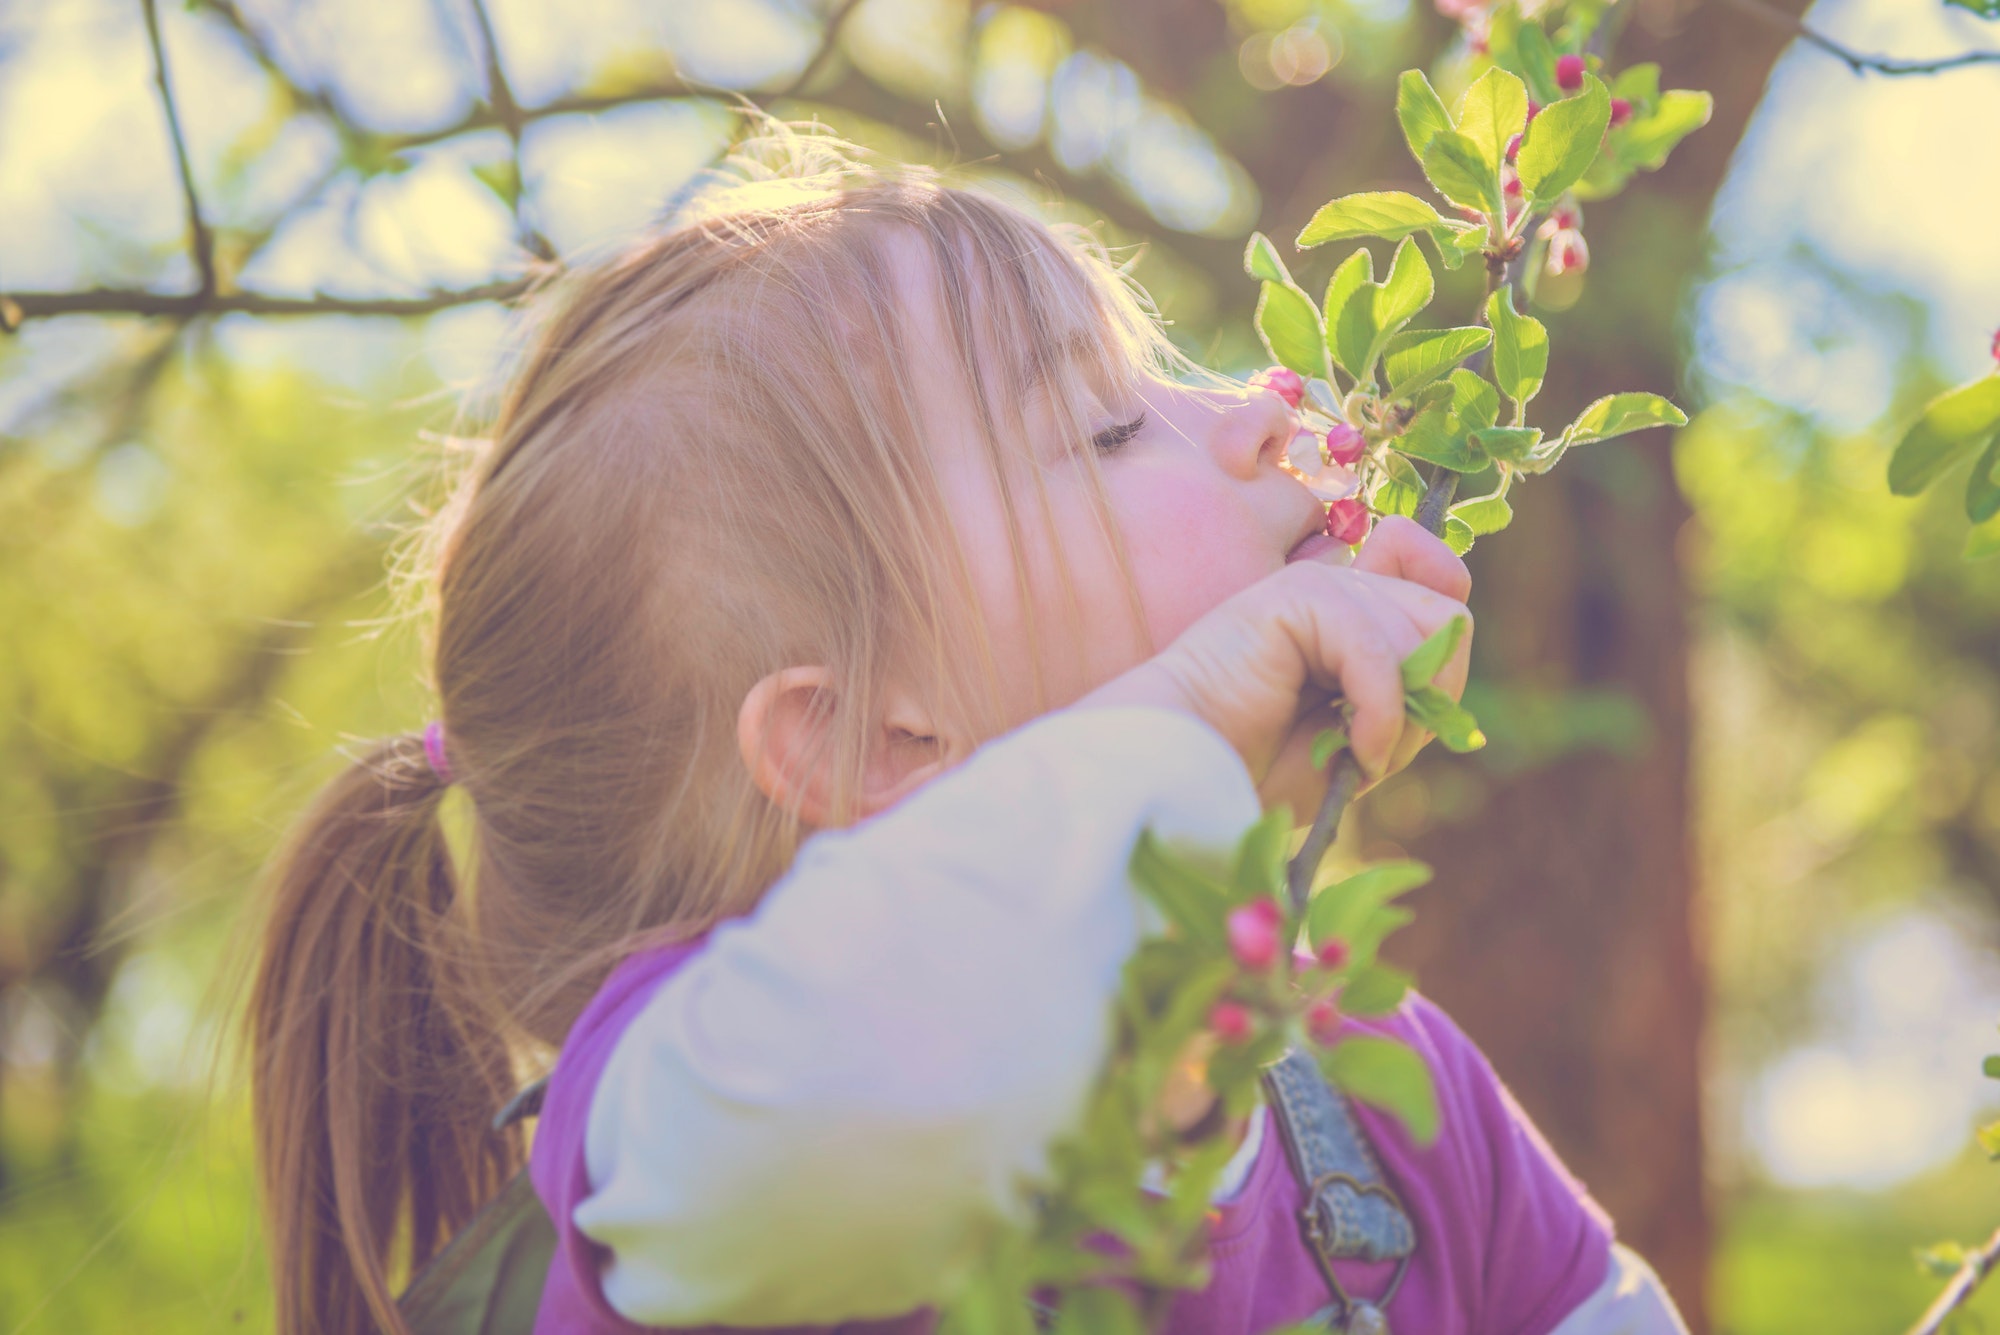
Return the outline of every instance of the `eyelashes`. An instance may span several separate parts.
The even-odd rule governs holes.
[[[1113,425],[1094,434],[1091,439],[1094,449],[1101,454],[1114,453],[1139,433],[1146,422],[1146,414],[1142,413],[1130,422]]]

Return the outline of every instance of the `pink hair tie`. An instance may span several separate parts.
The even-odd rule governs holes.
[[[448,785],[454,782],[454,776],[446,752],[442,720],[434,720],[427,724],[422,733],[422,744],[429,766],[440,781]]]

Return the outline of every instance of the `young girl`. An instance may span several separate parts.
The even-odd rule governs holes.
[[[1280,467],[1299,423],[1279,395],[1193,375],[1103,256],[988,196],[865,167],[826,140],[776,133],[784,173],[740,161],[699,213],[570,281],[507,398],[490,450],[439,523],[434,663],[442,725],[383,742],[328,787],[282,860],[251,1012],[257,1124],[282,1332],[402,1331],[391,1279],[428,1259],[524,1160],[520,1134],[491,1124],[536,1053],[556,1055],[530,1165],[559,1237],[535,1328],[544,1335],[721,1326],[922,1332],[1071,1124],[1105,1055],[1119,969],[1148,925],[1125,870],[1137,834],[1225,847],[1269,804],[1316,805],[1310,741],[1343,697],[1358,758],[1377,775],[1405,762],[1423,739],[1403,727],[1398,660],[1464,606],[1465,567],[1414,524],[1383,522],[1349,565],[1312,493]],[[1385,1311],[1402,1335],[1653,1335],[1680,1329],[1657,1283],[1553,1158],[1468,1041],[1435,1009],[1416,999],[1384,1026],[1432,1063],[1445,1130],[1428,1149],[1365,1109],[1357,1120],[1414,1225],[1418,1246]],[[1251,1334],[1328,1309],[1331,1290],[1296,1222],[1304,1191],[1260,1108],[1215,1201],[1212,1284],[1175,1300],[1168,1330]],[[470,867],[454,868],[438,813],[449,785],[470,798]],[[1380,1298],[1395,1267],[1359,1259],[1338,1264],[1344,1290]]]

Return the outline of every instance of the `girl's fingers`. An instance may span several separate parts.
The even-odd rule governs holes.
[[[1413,520],[1403,516],[1388,516],[1378,521],[1353,560],[1353,570],[1395,578],[1421,585],[1453,600],[1463,602],[1472,590],[1470,572],[1462,560],[1440,539],[1427,532]]]
[[[1315,677],[1322,685],[1338,688],[1352,710],[1349,733],[1350,747],[1370,777],[1378,777],[1388,766],[1403,732],[1404,714],[1399,652],[1390,612],[1378,598],[1355,583],[1334,573],[1329,587],[1314,600],[1311,626],[1316,639],[1309,662],[1317,659]]]

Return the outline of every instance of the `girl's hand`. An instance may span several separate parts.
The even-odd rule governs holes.
[[[1219,604],[1158,655],[1092,692],[1079,703],[1164,705],[1194,714],[1215,728],[1241,754],[1267,805],[1288,801],[1295,813],[1315,810],[1326,781],[1309,760],[1314,736],[1337,723],[1336,701],[1350,705],[1349,743],[1371,781],[1407,764],[1429,735],[1405,724],[1400,671],[1401,660],[1454,616],[1470,616],[1463,601],[1470,589],[1469,571],[1444,543],[1407,519],[1393,516],[1379,523],[1350,567],[1313,559],[1293,563]],[[1470,635],[1435,683],[1456,698],[1465,683]]]

